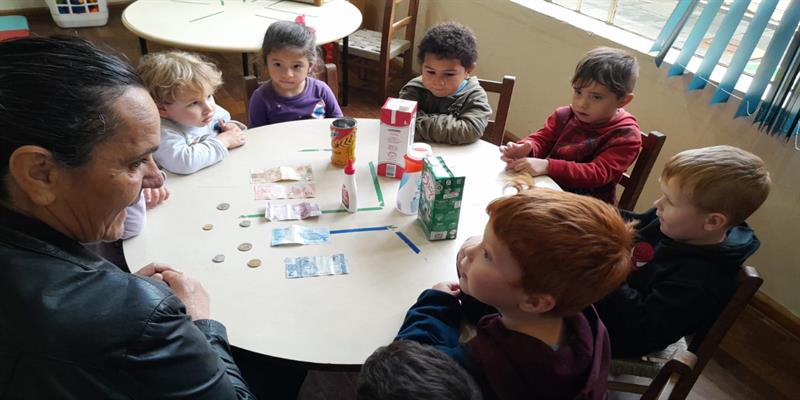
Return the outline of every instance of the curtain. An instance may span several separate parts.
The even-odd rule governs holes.
[[[679,35],[686,29],[688,34],[675,62],[668,72],[669,76],[681,75],[703,41],[715,20],[720,20],[719,25],[694,76],[688,86],[689,90],[703,89],[710,81],[711,74],[728,48],[733,44],[736,48],[724,75],[715,86],[711,104],[728,101],[770,22],[776,19],[778,0],[760,0],[752,13],[747,11],[752,0],[733,0],[726,3],[722,0],[706,0],[698,16],[692,18],[699,4],[700,0],[680,0],[676,6],[650,50],[655,53],[655,63],[660,67]],[[800,35],[797,30],[800,19],[800,0],[791,0],[774,28],[774,32],[737,111],[735,117],[754,116],[753,121],[765,132],[790,138],[799,131],[798,118],[800,111],[800,83]],[[733,39],[737,29],[745,20],[748,26],[740,38]]]

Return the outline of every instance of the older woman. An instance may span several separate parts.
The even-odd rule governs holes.
[[[130,275],[85,249],[80,243],[116,239],[122,235],[126,207],[137,200],[142,189],[158,187],[163,183],[151,156],[160,143],[158,110],[132,69],[125,63],[78,38],[27,38],[0,43],[0,255],[0,396],[4,398],[168,398],[221,399],[252,397],[231,357],[224,326],[209,318],[209,299],[201,284],[166,266],[152,265]]]

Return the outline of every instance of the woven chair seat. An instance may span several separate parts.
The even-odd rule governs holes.
[[[349,36],[349,54],[371,60],[376,62],[380,60],[381,44],[381,37],[382,33],[375,31],[362,29],[355,32]],[[403,39],[393,39],[390,43],[389,59],[393,59],[411,47],[410,41]]]
[[[688,349],[688,345],[684,337],[663,350],[649,354],[640,358],[628,359],[611,359],[610,374],[614,376],[627,375],[639,376],[652,378],[656,376],[664,364],[669,360],[679,351]]]

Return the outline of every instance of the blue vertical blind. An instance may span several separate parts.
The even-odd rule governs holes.
[[[655,62],[659,67],[681,32],[685,29],[691,29],[673,65],[668,72],[669,76],[681,75],[703,41],[715,20],[722,18],[689,86],[690,90],[703,89],[710,80],[711,74],[725,52],[733,44],[737,47],[728,65],[727,70],[717,86],[711,100],[713,104],[727,101],[744,71],[771,20],[777,20],[777,25],[735,117],[755,115],[754,121],[763,130],[771,134],[785,135],[787,139],[800,131],[798,121],[800,113],[800,34],[797,30],[800,19],[800,0],[790,0],[781,15],[778,9],[779,0],[755,0],[751,6],[751,0],[680,0],[662,29],[650,52],[656,53]],[[735,32],[744,19],[748,26],[738,43],[732,42]],[[705,6],[696,18],[691,17],[701,3]],[[756,10],[748,12],[748,8]]]

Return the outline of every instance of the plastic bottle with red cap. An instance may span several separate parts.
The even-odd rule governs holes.
[[[424,157],[432,154],[430,146],[426,144],[414,143],[409,148],[404,158],[405,162],[405,167],[398,191],[396,208],[402,213],[409,215],[417,214],[419,206],[421,174]]]
[[[342,197],[341,204],[347,211],[353,213],[357,211],[358,205],[357,187],[355,177],[355,170],[353,160],[349,159],[344,170],[344,180],[342,186]]]

